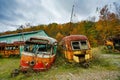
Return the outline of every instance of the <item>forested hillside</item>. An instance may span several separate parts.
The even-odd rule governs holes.
[[[28,28],[18,29],[15,31],[9,31],[2,33],[0,33],[0,37],[2,35],[10,34],[14,34],[22,32],[34,31],[39,30],[43,30],[50,36],[57,39],[59,42],[64,36],[68,35],[77,34],[86,35],[88,38],[92,46],[102,45],[103,44],[105,39],[109,36],[110,36],[120,33],[120,6],[116,4],[114,4],[115,6],[115,10],[116,10],[115,12],[111,12],[109,8],[109,5],[105,5],[103,8],[99,9],[97,9],[97,10],[99,14],[99,19],[98,21],[88,20],[81,21],[76,23],[72,23],[72,22],[62,24],[52,23],[48,25],[42,25],[32,26]]]

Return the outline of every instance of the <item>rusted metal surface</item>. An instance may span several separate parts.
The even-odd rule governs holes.
[[[0,55],[3,57],[9,57],[11,55],[19,55],[20,53],[20,46],[26,44],[24,42],[18,41],[17,42],[11,43],[0,43]]]
[[[65,40],[70,41],[74,40],[72,41],[77,40],[87,40],[87,37],[83,35],[69,35],[71,36],[67,36],[63,38],[63,40],[67,41]]]
[[[120,34],[117,34],[113,36],[109,36],[105,41],[105,44],[109,50],[116,50],[120,51]]]
[[[44,36],[39,36],[41,37],[32,37],[25,42],[24,51],[22,53],[20,63],[20,71],[24,72],[25,71],[29,71],[29,69],[32,69],[34,71],[40,71],[45,70],[50,68],[55,59],[57,46],[55,43],[58,41],[53,38]],[[45,50],[42,49],[44,48]]]
[[[44,36],[39,36],[41,37],[32,37],[25,42],[29,42],[38,43],[43,43],[52,44],[56,42],[57,44],[57,40],[53,38]]]
[[[82,35],[72,35],[64,37],[60,43],[60,45],[62,45],[66,44],[67,47],[68,45],[68,50],[72,50],[71,45],[71,41],[79,41],[77,40],[82,41],[88,40],[86,36]],[[88,44],[89,49],[90,48],[90,44]]]
[[[60,44],[62,47],[62,53],[64,54],[64,58],[68,59],[69,62],[74,62],[78,63],[87,62],[92,58],[91,50],[90,49],[90,45],[88,40],[86,36],[82,35],[72,35],[64,37],[60,43]],[[75,46],[76,49],[74,49]]]
[[[0,43],[0,46],[9,46],[20,45],[24,45],[26,43],[23,41],[16,41],[12,43],[3,43],[5,42]]]
[[[13,44],[18,45],[25,45],[25,42],[23,41],[16,41],[14,42],[13,43]]]

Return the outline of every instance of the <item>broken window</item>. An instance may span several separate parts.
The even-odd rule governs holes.
[[[88,49],[88,45],[86,40],[84,41],[72,41],[72,48],[73,50],[77,50]]]
[[[46,46],[46,44],[40,44],[38,50],[38,51],[45,52],[47,51]]]
[[[80,41],[81,45],[81,49],[88,49],[87,41]]]
[[[72,42],[72,46],[74,50],[76,50],[80,49],[80,44],[77,40],[76,42]]]

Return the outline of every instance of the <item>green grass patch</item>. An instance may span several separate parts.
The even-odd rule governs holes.
[[[117,56],[117,55],[120,56],[120,55],[112,53],[113,54],[109,53],[106,53],[106,51],[104,51],[104,47],[100,47],[98,48],[94,48],[93,51],[93,58],[91,64],[93,66],[104,67],[105,69],[112,70],[118,70],[119,67],[113,64],[116,63],[114,62],[120,61],[120,58],[118,61]],[[118,56],[118,58],[119,58],[119,57]]]
[[[99,72],[104,71],[120,71],[119,62],[120,64],[120,55],[113,54],[109,54],[105,53],[102,49],[104,48],[100,47],[98,48],[94,48],[92,49],[93,57],[92,61],[91,62],[90,67],[86,69],[81,66],[81,65],[74,63],[70,63],[66,62],[66,58],[65,60],[61,55],[62,54],[58,54],[56,57],[56,61],[55,62],[50,69],[43,72],[39,72],[37,73],[33,72],[29,75],[24,75],[26,74],[21,73],[17,76],[13,78],[10,77],[10,74],[12,70],[19,67],[20,58],[18,57],[2,58],[0,58],[0,80],[57,80],[56,76],[61,76],[65,74],[69,75],[69,73],[74,75],[83,74],[93,73],[97,71]],[[118,75],[118,80],[120,79],[120,78]]]

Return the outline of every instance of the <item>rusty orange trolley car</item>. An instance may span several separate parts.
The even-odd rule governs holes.
[[[40,38],[32,38],[28,39],[25,43],[24,50],[21,55],[20,66],[20,68],[19,69],[12,72],[12,74],[13,76],[17,74],[19,73],[17,72],[26,72],[31,69],[33,71],[40,71],[45,70],[50,68],[55,59],[57,47],[57,41],[54,39],[50,37],[42,36],[38,37]]]
[[[85,67],[88,67],[90,65],[86,62],[89,62],[92,57],[90,46],[90,44],[86,36],[82,35],[72,35],[64,37],[60,43],[61,46],[62,44],[62,51],[64,52],[62,52],[65,59],[67,59],[68,62],[83,63],[84,63]]]
[[[19,56],[21,52],[20,50],[20,46],[24,45],[24,42],[18,41],[19,42],[9,43],[0,43],[0,55],[3,57],[16,56],[16,55]]]

